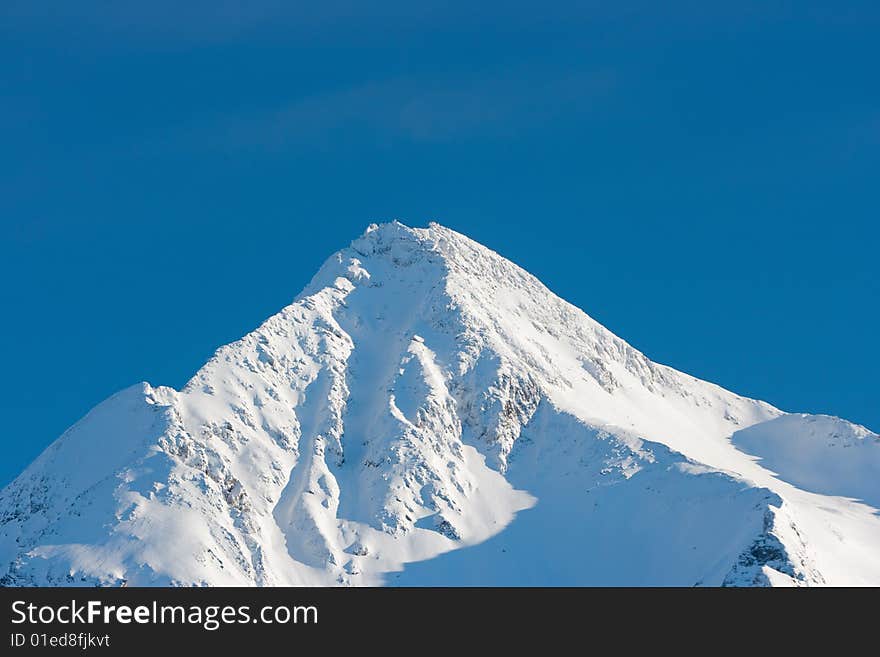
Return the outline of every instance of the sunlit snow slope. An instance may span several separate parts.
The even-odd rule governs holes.
[[[789,414],[652,362],[514,264],[439,224],[416,230],[395,222],[369,228],[363,236],[330,258],[296,300],[243,339],[220,349],[181,391],[140,383],[109,398],[72,427],[0,494],[0,577],[5,585],[459,585],[880,585],[880,437],[838,418]]]

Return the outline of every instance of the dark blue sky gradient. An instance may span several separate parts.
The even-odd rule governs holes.
[[[180,387],[219,345],[238,338],[294,298],[325,258],[373,222],[395,218],[416,226],[435,219],[469,235],[515,261],[652,358],[787,410],[835,414],[880,430],[877,261],[880,209],[880,7],[874,2],[397,3],[322,2],[320,8],[293,10],[281,2],[133,2],[78,2],[62,10],[40,0],[6,1],[0,9],[0,301],[4,310],[0,407],[4,420],[0,484],[8,481],[66,428],[108,395],[139,380]]]

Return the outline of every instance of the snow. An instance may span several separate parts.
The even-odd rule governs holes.
[[[242,339],[221,348],[181,391],[140,383],[109,398],[66,432],[0,494],[0,577],[5,584],[128,585],[515,585],[880,585],[880,441],[875,433],[833,417],[790,414],[657,364],[501,256],[439,224],[416,230],[395,222],[372,226],[349,247],[331,256],[296,300]]]
[[[880,508],[880,488],[876,480],[880,472],[880,437],[865,428],[834,417],[820,415],[790,414],[735,433],[731,441],[742,451],[759,457],[761,465],[774,473],[780,479],[800,488],[825,495],[847,497],[861,500],[875,508]]]

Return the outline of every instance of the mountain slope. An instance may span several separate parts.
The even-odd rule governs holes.
[[[787,414],[653,362],[513,264],[456,232],[432,223],[426,230],[393,223],[370,227],[365,234],[328,260],[296,301],[239,341],[221,348],[181,391],[141,383],[106,400],[63,435],[0,494],[0,575],[4,584],[162,585],[433,584],[645,584],[701,585],[880,584],[879,436],[842,420]]]

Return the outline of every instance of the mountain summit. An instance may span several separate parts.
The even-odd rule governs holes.
[[[653,362],[514,264],[466,237],[437,224],[417,230],[395,222],[371,227],[349,246],[330,257],[296,300],[239,341],[220,348],[181,391],[141,383],[113,395],[72,426],[0,494],[0,581],[6,585],[800,585],[880,585],[880,436],[836,417],[790,414]]]

